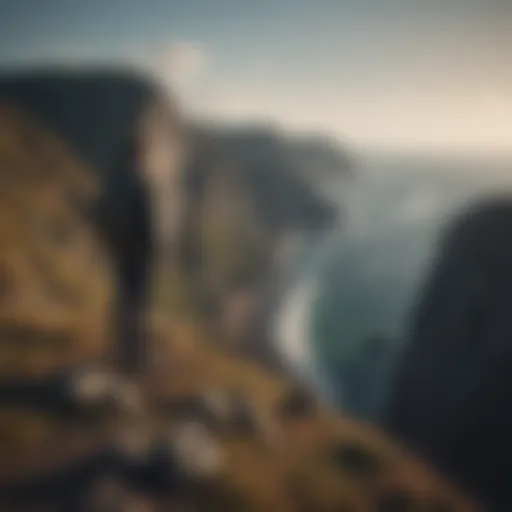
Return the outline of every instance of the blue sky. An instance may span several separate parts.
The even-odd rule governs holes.
[[[512,0],[174,0],[87,0],[4,0],[0,7],[0,64],[7,66],[37,62],[128,61],[151,71],[175,88],[191,111],[229,120],[274,120],[289,128],[299,130],[325,130],[362,148],[473,151],[501,153],[512,151]]]

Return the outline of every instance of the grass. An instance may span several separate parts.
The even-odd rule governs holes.
[[[421,512],[424,500],[439,498],[449,506],[448,510],[464,512],[476,510],[465,498],[431,470],[376,430],[349,420],[321,405],[317,414],[303,420],[280,422],[276,412],[288,384],[257,366],[222,350],[221,345],[212,342],[212,331],[195,316],[186,296],[179,314],[155,313],[153,319],[152,348],[162,370],[153,372],[143,384],[151,396],[181,396],[217,390],[234,390],[246,396],[256,409],[261,436],[249,437],[218,434],[227,456],[227,467],[209,491],[211,510],[273,512],[363,512],[377,510],[378,497],[390,492],[411,494],[417,501],[414,510]],[[91,181],[92,174],[80,166],[66,148],[29,118],[7,106],[0,106],[0,353],[0,375],[37,376],[107,353],[110,337],[108,316],[115,286],[108,260],[75,205],[64,200],[63,187],[81,202],[94,199],[98,187]],[[92,450],[97,435],[103,434],[78,426],[67,426],[42,414],[3,408],[0,412],[0,477],[23,475],[27,468],[43,469]],[[379,470],[370,475],[332,466],[329,454],[340,442],[357,447],[378,461]],[[51,231],[52,221],[72,222],[76,240],[64,250],[58,239],[38,238],[41,232],[33,226],[44,224]],[[164,422],[150,420],[153,428],[168,428]],[[179,276],[166,276],[178,283]]]
[[[158,323],[160,344],[159,351],[169,353],[171,371],[153,386],[160,393],[179,394],[201,393],[213,389],[235,389],[243,393],[253,403],[263,424],[274,425],[274,429],[266,433],[273,438],[269,444],[259,439],[222,438],[229,462],[224,482],[256,506],[255,510],[299,510],[294,500],[310,500],[314,511],[342,510],[343,503],[353,511],[375,510],[375,502],[379,496],[393,491],[411,494],[418,502],[413,510],[422,510],[422,504],[435,499],[444,500],[451,510],[459,511],[474,510],[469,502],[431,469],[410,455],[380,432],[334,413],[326,405],[320,405],[319,413],[309,419],[279,423],[276,417],[278,406],[288,384],[250,363],[223,352],[211,345],[205,333],[198,332],[193,326],[177,328],[175,324],[167,325],[161,317]],[[337,468],[330,464],[328,454],[339,443],[356,447],[377,460],[379,469],[367,478]]]

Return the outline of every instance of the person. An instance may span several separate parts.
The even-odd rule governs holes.
[[[115,316],[115,350],[117,363],[122,371],[130,373],[137,372],[143,368],[147,359],[145,336],[145,316],[149,290],[152,260],[155,248],[149,187],[138,167],[138,146],[133,136],[119,159],[117,166],[108,176],[103,194],[97,210],[98,222],[106,240],[117,272],[118,285],[117,304]]]
[[[149,343],[147,339],[146,322],[153,282],[159,266],[168,253],[169,248],[174,249],[184,221],[183,214],[186,191],[185,182],[189,150],[187,142],[188,129],[174,102],[149,98],[140,105],[138,117],[129,127],[115,165],[106,172],[103,194],[98,206],[97,221],[103,232],[117,271],[118,283],[118,297],[116,317],[116,358],[120,370],[129,373],[141,373],[150,362]]]

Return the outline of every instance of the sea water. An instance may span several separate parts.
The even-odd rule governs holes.
[[[408,322],[437,247],[437,240],[444,226],[466,205],[496,190],[512,189],[512,159],[471,155],[367,155],[363,157],[353,180],[340,179],[323,188],[340,207],[341,220],[321,243],[304,240],[295,271],[277,317],[276,328],[278,350],[291,368],[335,405],[363,420],[376,421],[386,402],[396,362],[407,339]],[[382,341],[377,355],[367,348],[366,341],[377,338]]]

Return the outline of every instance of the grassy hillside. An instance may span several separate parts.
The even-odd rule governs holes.
[[[261,423],[261,437],[220,437],[228,454],[226,471],[222,477],[224,485],[242,495],[250,506],[247,510],[291,510],[339,511],[408,510],[413,511],[448,510],[477,510],[431,469],[402,450],[399,446],[374,429],[339,416],[320,403],[317,411],[302,418],[284,420],[280,415],[281,405],[293,384],[273,377],[256,366],[221,352],[206,342],[208,334],[193,327],[170,325],[161,318],[156,321],[161,353],[167,353],[170,371],[152,383],[153,392],[167,395],[205,393],[213,389],[237,390],[245,395],[248,401],[254,405]],[[341,468],[329,462],[329,455],[341,447],[349,447],[362,452],[375,467],[361,471],[357,468]],[[384,508],[388,496],[394,496],[397,502],[406,502],[403,508]]]
[[[95,199],[98,189],[91,177],[60,142],[23,113],[6,105],[0,106],[0,378],[46,375],[58,368],[96,356],[104,351],[110,337],[108,307],[112,299],[114,284],[111,277],[110,263],[87,220],[86,205]],[[17,411],[2,409],[0,413],[0,450],[2,463],[7,469],[13,461],[44,443],[55,429],[47,419]]]
[[[284,402],[289,384],[273,377],[258,367],[221,351],[210,342],[211,332],[200,330],[197,324],[155,313],[151,337],[155,364],[149,376],[137,383],[143,388],[149,408],[145,427],[155,432],[170,430],[174,421],[149,406],[160,400],[234,389],[255,410],[256,433],[234,433],[212,429],[225,455],[226,464],[210,484],[209,504],[199,510],[352,512],[379,511],[470,511],[476,509],[434,473],[376,431],[336,415],[323,406],[301,415],[284,414]],[[94,199],[97,189],[87,173],[58,141],[18,111],[5,106],[0,108],[0,250],[0,377],[44,375],[75,362],[108,353],[110,336],[108,324],[113,287],[111,265],[86,218],[83,206]],[[29,473],[46,471],[94,450],[112,433],[108,425],[91,426],[65,424],[47,415],[0,408],[0,481]],[[175,503],[148,499],[144,510],[184,510]]]
[[[108,308],[113,298],[114,285],[109,258],[89,222],[88,211],[99,190],[90,173],[83,168],[60,142],[19,111],[0,105],[0,235],[1,243],[0,266],[0,351],[0,376],[10,371],[31,373],[29,360],[34,359],[34,367],[45,366],[42,361],[49,359],[48,352],[53,350],[60,358],[77,351],[94,351],[108,340]],[[38,362],[36,354],[43,359]]]

